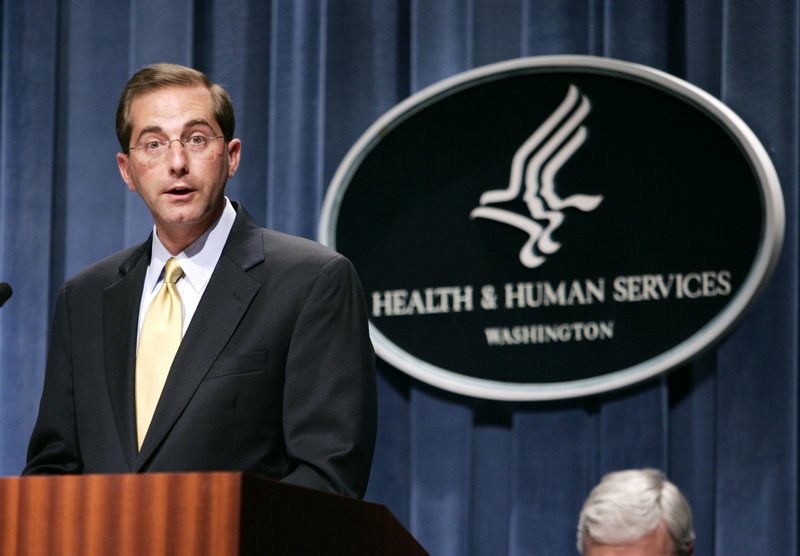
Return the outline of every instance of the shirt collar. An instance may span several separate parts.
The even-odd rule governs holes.
[[[225,196],[225,206],[221,215],[207,230],[183,251],[175,257],[183,271],[186,282],[197,292],[201,292],[209,280],[220,257],[236,217],[236,211]],[[150,262],[145,280],[145,291],[152,292],[159,284],[163,277],[163,270],[167,260],[172,256],[159,239],[154,225],[152,236],[152,245]]]

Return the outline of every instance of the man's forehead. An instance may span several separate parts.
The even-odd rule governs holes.
[[[585,556],[673,556],[675,553],[675,548],[666,525],[662,522],[658,528],[652,532],[635,541],[617,545],[613,545],[601,544],[594,542],[591,538],[587,539],[587,544]]]
[[[131,104],[131,121],[134,134],[144,129],[162,128],[166,126],[173,127],[186,127],[199,124],[203,122],[209,125],[213,125],[217,123],[214,116],[213,99],[209,90],[201,85],[188,87],[180,87],[174,86],[162,87],[148,91],[136,97]]]

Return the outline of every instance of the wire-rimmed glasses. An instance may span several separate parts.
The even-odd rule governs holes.
[[[142,164],[153,164],[163,161],[173,142],[179,140],[187,155],[194,159],[203,160],[210,160],[220,155],[214,147],[215,141],[225,136],[210,136],[196,132],[187,137],[172,139],[164,139],[150,138],[129,149]]]

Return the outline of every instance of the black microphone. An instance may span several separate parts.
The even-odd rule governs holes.
[[[4,282],[0,282],[0,307],[2,307],[7,300],[12,296],[13,291],[10,285]]]

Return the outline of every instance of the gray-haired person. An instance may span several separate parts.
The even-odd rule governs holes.
[[[591,492],[585,502],[580,515],[577,534],[577,545],[579,552],[585,556],[655,556],[666,555],[691,556],[694,552],[694,535],[690,505],[677,487],[667,479],[661,471],[654,469],[634,469],[608,473]]]

